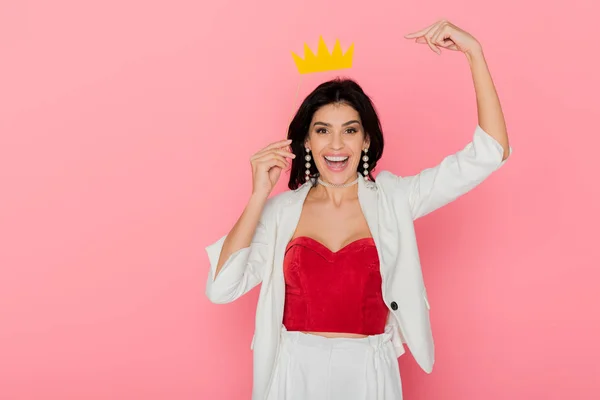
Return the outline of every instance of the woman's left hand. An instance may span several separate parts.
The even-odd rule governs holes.
[[[441,20],[417,32],[407,34],[404,37],[408,39],[416,38],[416,43],[424,44],[428,44],[431,49],[439,55],[441,54],[440,48],[456,51],[460,51],[466,54],[471,54],[477,51],[481,51],[481,45],[472,35],[456,26],[446,20]]]

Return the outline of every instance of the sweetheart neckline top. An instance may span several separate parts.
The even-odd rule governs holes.
[[[285,294],[283,324],[289,331],[338,332],[371,335],[383,333],[388,313],[382,294],[382,282],[378,254],[373,237],[365,237],[353,241],[334,252],[317,240],[306,236],[298,236],[290,241],[286,248],[284,263]]]
[[[375,245],[373,237],[366,237],[360,238],[350,242],[343,246],[339,249],[335,251],[332,250],[324,244],[317,240],[311,237],[307,236],[297,236],[291,240],[286,247],[286,253],[294,244],[301,244],[304,242],[310,242],[326,250],[330,253],[335,255],[348,249],[355,245],[365,244],[374,246]]]

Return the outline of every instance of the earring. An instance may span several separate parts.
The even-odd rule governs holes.
[[[363,162],[364,161],[363,165],[364,171],[363,173],[365,181],[366,180],[368,180],[368,169],[369,165],[368,162],[369,158],[367,154],[368,150],[366,147],[364,150],[363,148],[364,155],[362,158]]]
[[[306,169],[305,174],[305,179],[307,182],[310,178],[310,169],[311,165],[310,160],[311,160],[310,149],[306,147],[305,150],[307,154],[306,154],[305,158],[306,162],[305,165]]]

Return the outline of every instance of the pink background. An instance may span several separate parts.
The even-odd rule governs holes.
[[[380,167],[401,174],[414,173],[462,147],[470,138],[476,122],[474,94],[467,62],[460,53],[437,54],[401,37],[445,17],[475,35],[483,44],[505,111],[514,153],[505,167],[472,193],[416,223],[437,349],[434,373],[425,375],[408,354],[399,359],[406,399],[598,399],[600,345],[598,211],[599,86],[596,20],[600,9],[596,0],[574,0],[556,5],[552,2],[456,0],[408,3],[396,1],[147,1],[3,1],[0,9],[0,400],[50,399],[249,399],[251,386],[251,342],[257,289],[233,304],[216,306],[203,297],[209,262],[203,248],[228,231],[240,213],[251,188],[249,155],[272,141],[283,139],[299,77],[289,51],[301,51],[305,41],[315,48],[320,34],[330,47],[338,37],[344,49],[355,42],[354,69],[341,73],[356,78],[373,98],[382,118],[387,144]],[[318,74],[302,81],[301,96],[334,74]],[[284,190],[286,174],[276,192]]]

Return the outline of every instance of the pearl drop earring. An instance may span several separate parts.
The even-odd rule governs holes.
[[[305,174],[305,179],[307,182],[310,178],[310,169],[311,165],[310,160],[311,160],[310,149],[306,147],[305,150],[307,154],[306,154],[305,158],[306,162],[305,165],[306,169]]]
[[[367,154],[368,150],[366,147],[364,150],[363,148],[364,155],[362,158],[363,162],[364,161],[363,165],[364,171],[363,173],[365,181],[366,180],[368,180],[368,169],[369,165],[368,162],[369,158]]]

